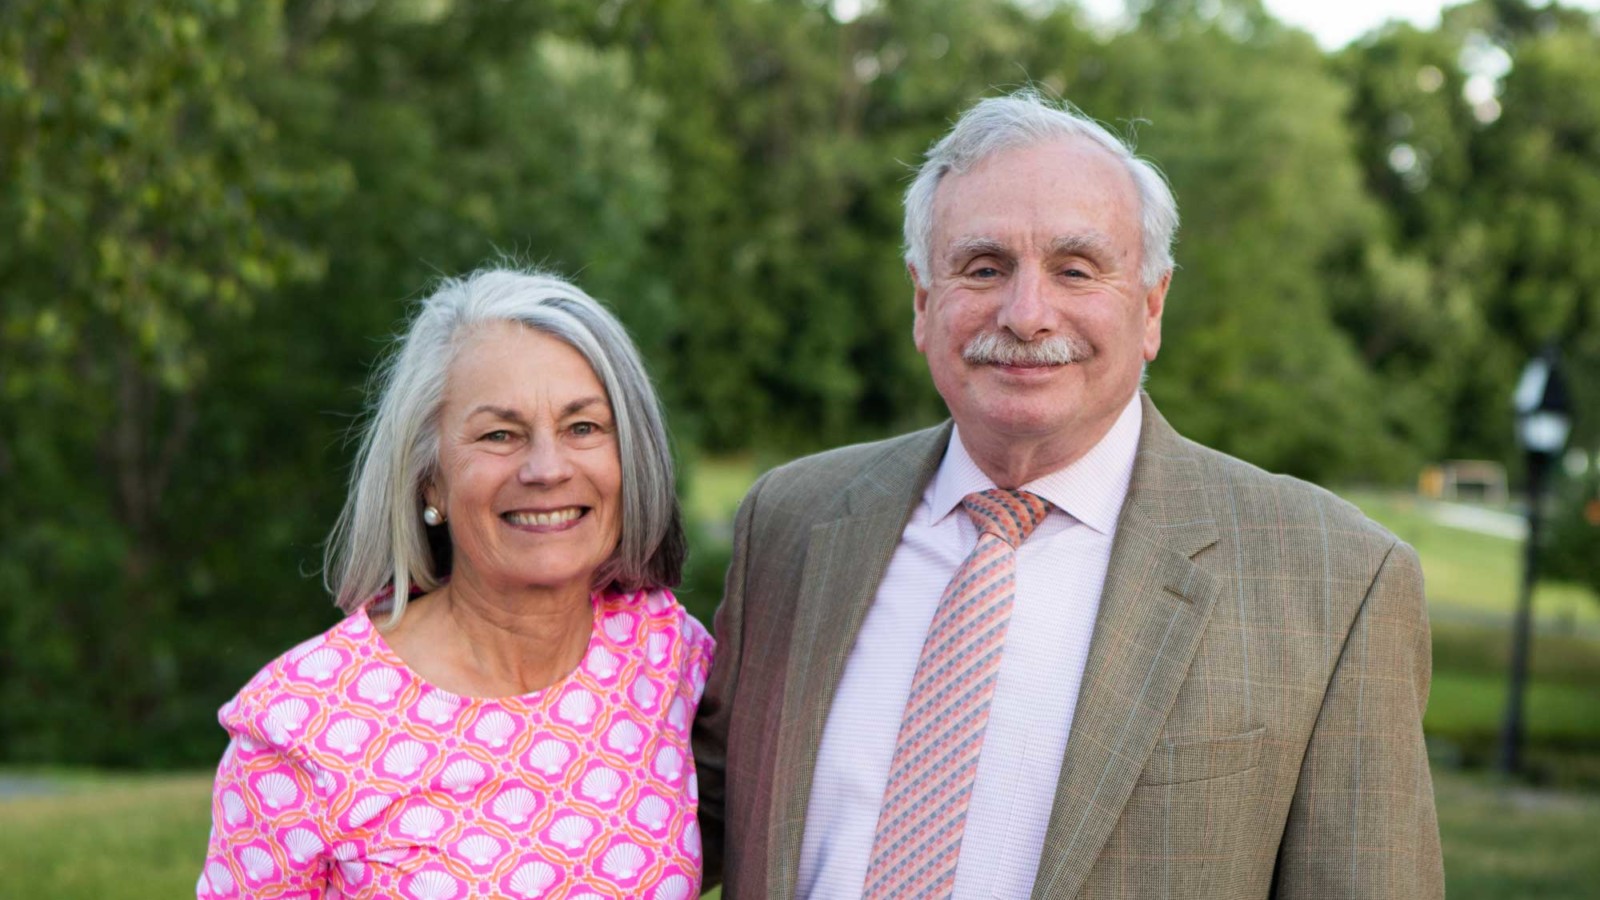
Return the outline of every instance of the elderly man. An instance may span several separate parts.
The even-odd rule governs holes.
[[[1314,486],[1263,471],[1179,437],[1140,390],[1142,367],[1157,356],[1178,213],[1162,176],[1094,121],[1025,93],[977,103],[931,151],[906,196],[907,263],[915,288],[914,339],[954,420],[919,433],[806,458],[766,474],[743,500],[717,633],[720,649],[695,733],[708,883],[723,878],[726,898],[1421,898],[1443,896],[1442,861],[1421,723],[1430,677],[1429,632],[1416,553],[1347,504]]]

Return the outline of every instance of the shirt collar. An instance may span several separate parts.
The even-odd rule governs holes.
[[[1083,456],[1071,464],[1027,483],[1021,488],[1047,500],[1057,509],[1102,534],[1112,535],[1127,494],[1142,424],[1142,405],[1136,392],[1107,434]],[[996,486],[970,457],[957,426],[952,432],[947,451],[923,497],[930,507],[931,522],[937,522],[953,512],[966,495]]]

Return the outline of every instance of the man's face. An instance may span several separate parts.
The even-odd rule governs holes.
[[[914,339],[970,450],[992,454],[1024,443],[1061,466],[1073,461],[1104,436],[1138,388],[1143,363],[1156,357],[1167,278],[1147,289],[1141,281],[1142,244],[1137,190],[1125,167],[1106,150],[1084,139],[1055,139],[993,155],[965,173],[947,175],[936,191],[927,273],[912,271],[916,281]]]

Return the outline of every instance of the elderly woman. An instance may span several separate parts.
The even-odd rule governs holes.
[[[713,642],[667,590],[678,582],[685,551],[668,446],[656,397],[634,347],[615,318],[576,287],[553,277],[497,269],[446,283],[424,303],[382,375],[345,509],[331,536],[327,570],[330,589],[347,616],[336,626],[267,665],[219,714],[232,739],[215,778],[212,842],[197,891],[200,897],[605,898],[698,896],[701,861],[688,731],[710,661]]]

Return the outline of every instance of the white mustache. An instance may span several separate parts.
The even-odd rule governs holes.
[[[981,333],[970,340],[963,350],[963,360],[970,364],[989,364],[1027,367],[1032,366],[1064,365],[1085,360],[1093,353],[1085,342],[1066,335],[1059,335],[1035,341],[1022,341],[1007,331],[1001,330]]]

